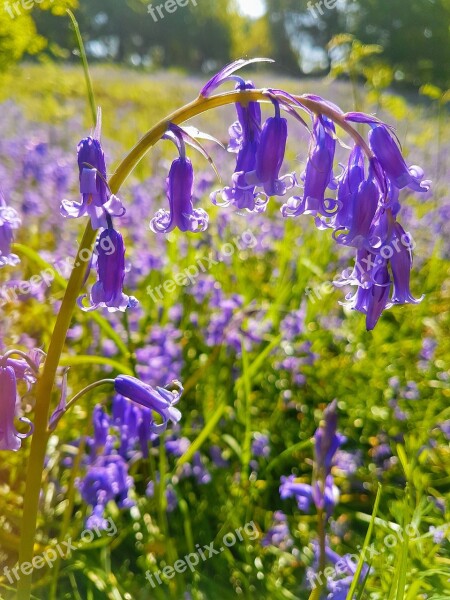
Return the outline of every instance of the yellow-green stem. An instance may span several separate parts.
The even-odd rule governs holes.
[[[20,564],[32,562],[36,532],[40,490],[48,438],[47,430],[53,389],[58,368],[78,296],[82,288],[86,267],[79,254],[92,249],[96,234],[89,222],[82,238],[74,268],[71,274],[60,310],[58,314],[43,371],[37,385],[35,410],[34,431],[31,444],[25,488],[19,559]],[[263,102],[270,100],[264,90],[246,90],[222,94],[208,98],[200,96],[189,104],[178,110],[156,125],[143,137],[125,158],[109,181],[109,186],[113,194],[117,194],[125,180],[148,151],[165,133],[170,123],[180,124],[189,119],[211,109],[237,102],[247,103],[251,101]],[[294,97],[301,105],[315,113],[326,115],[335,121],[361,145],[369,157],[372,153],[364,141],[354,129],[344,121],[341,115],[329,107],[308,98]],[[31,592],[32,574],[21,576],[18,585],[17,600],[29,600]]]

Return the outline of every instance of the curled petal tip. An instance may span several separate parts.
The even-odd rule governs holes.
[[[213,91],[223,83],[229,80],[230,76],[238,70],[250,64],[260,62],[275,62],[271,59],[265,58],[255,58],[251,59],[239,59],[229,64],[222,69],[212,78],[208,82],[201,90],[200,95],[206,98],[210,96]]]

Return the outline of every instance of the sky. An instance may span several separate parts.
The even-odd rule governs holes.
[[[239,7],[242,13],[251,17],[257,18],[263,15],[265,11],[264,3],[263,0],[238,0]]]

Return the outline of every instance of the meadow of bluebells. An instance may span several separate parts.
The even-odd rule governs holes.
[[[37,554],[68,535],[75,541],[85,528],[103,530],[112,517],[119,532],[92,545],[82,543],[56,567],[35,569],[34,598],[233,598],[308,599],[323,565],[333,568],[324,577],[319,599],[346,600],[357,569],[350,557],[360,556],[379,482],[384,486],[371,542],[378,552],[364,557],[355,598],[439,599],[449,594],[448,493],[450,396],[448,190],[435,176],[434,120],[426,108],[411,107],[412,127],[387,115],[351,112],[345,89],[310,85],[317,94],[304,97],[324,105],[326,114],[316,115],[297,107],[289,94],[299,86],[259,72],[251,82],[230,68],[209,82],[187,80],[178,103],[224,90],[251,90],[270,85],[264,105],[254,102],[223,108],[195,123],[210,134],[204,140],[195,129],[169,126],[164,139],[142,162],[116,197],[106,183],[119,159],[145,130],[176,107],[162,94],[146,111],[153,119],[135,133],[130,123],[142,123],[143,97],[150,103],[149,89],[179,88],[179,81],[134,82],[129,99],[121,87],[121,73],[95,72],[96,86],[104,92],[103,121],[90,134],[77,98],[63,97],[68,109],[63,119],[42,91],[44,111],[30,115],[26,98],[12,90],[13,101],[3,102],[0,131],[0,265],[2,318],[0,328],[0,591],[5,598],[15,597],[10,572],[16,563],[24,487],[24,468],[33,434],[35,387],[80,234],[80,222],[101,228],[61,361],[41,496]],[[153,590],[145,576],[252,520],[260,532],[258,541],[245,540]],[[385,548],[384,537],[413,523],[405,563],[398,563],[399,548]],[[360,131],[368,146],[357,145],[329,115]],[[106,383],[90,391],[65,413],[67,400],[100,379]],[[399,569],[405,570],[404,595],[391,596],[397,589]],[[224,181],[219,183],[205,157],[211,156]],[[167,285],[179,273],[179,285]],[[161,287],[156,301],[149,292]]]

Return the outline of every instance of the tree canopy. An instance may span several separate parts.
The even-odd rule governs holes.
[[[278,68],[294,75],[327,72],[332,63],[326,46],[336,33],[350,33],[366,44],[380,44],[383,48],[382,61],[392,66],[396,80],[416,85],[431,83],[446,86],[450,78],[450,67],[447,58],[450,45],[449,32],[450,0],[408,0],[406,9],[404,0],[337,0],[326,5],[318,0],[265,0],[266,14],[258,19],[249,19],[238,12],[237,0],[183,0],[182,5],[173,0],[163,3],[146,0],[79,0],[76,13],[91,61],[106,60],[154,68],[171,66],[194,70],[216,66],[240,56],[251,55],[269,55],[276,59]],[[5,11],[0,14],[0,69],[22,57],[43,50],[48,54],[69,56],[75,41],[67,18],[63,23],[60,16],[68,6],[73,7],[77,0],[45,0],[12,20]],[[155,9],[162,6],[159,14]]]

